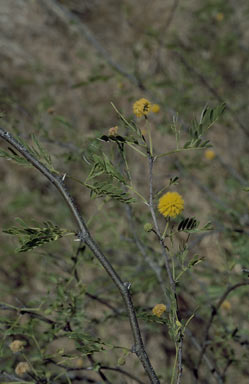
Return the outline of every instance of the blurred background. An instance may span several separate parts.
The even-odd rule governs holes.
[[[211,129],[206,136],[214,146],[210,151],[198,151],[165,158],[155,168],[154,181],[156,190],[160,190],[173,175],[181,178],[177,190],[184,196],[186,216],[195,216],[204,224],[210,220],[216,229],[212,232],[194,237],[191,244],[193,254],[197,252],[206,259],[197,269],[198,275],[190,289],[192,274],[186,278],[187,289],[182,298],[183,307],[193,310],[197,304],[203,305],[200,315],[205,317],[205,311],[224,291],[227,285],[236,283],[247,277],[249,220],[247,195],[248,171],[249,26],[249,3],[245,0],[171,0],[137,1],[93,0],[0,0],[0,108],[1,126],[29,141],[33,133],[51,155],[56,169],[82,181],[89,170],[88,149],[92,139],[108,133],[109,128],[120,124],[118,116],[109,102],[113,102],[128,119],[134,119],[132,104],[142,96],[160,105],[160,111],[151,118],[154,145],[158,152],[166,152],[175,149],[175,138],[171,128],[174,120],[181,129],[184,141],[194,118],[198,119],[205,105],[215,106],[225,101],[227,107],[224,115]],[[33,169],[26,169],[1,158],[0,165],[1,228],[14,225],[16,216],[22,218],[25,222],[50,220],[67,229],[74,226],[63,203],[48,182]],[[50,256],[43,257],[42,253],[15,254],[16,240],[0,232],[0,278],[1,300],[16,305],[40,300],[46,294],[48,281],[46,273],[49,267],[56,276],[63,267],[60,254],[63,248],[68,264],[77,248],[64,239],[57,245],[46,246]],[[143,261],[139,260],[135,276],[131,271],[137,264],[137,260],[129,254],[125,245],[129,231],[122,207],[106,202],[104,213],[100,200],[90,200],[89,191],[68,178],[68,185],[97,239],[122,273],[123,278],[139,279],[134,283],[140,305],[152,306],[158,302],[160,295],[152,283],[148,300],[144,298],[139,287],[144,278]],[[221,348],[219,358],[226,377],[226,383],[246,383],[249,372],[246,361],[249,340],[246,303],[247,290],[242,288],[232,296],[229,309],[223,313],[231,338],[226,340],[226,351]],[[93,290],[103,293],[101,284],[106,287],[107,298],[112,290],[100,267],[91,265],[92,260],[88,254],[90,272],[79,271],[81,278]],[[150,337],[151,327],[142,326],[157,369],[167,378],[162,366],[174,363],[172,351],[161,344],[162,356],[155,356],[157,336]],[[143,161],[138,161],[136,154],[130,153],[133,181],[141,192],[148,195],[148,184]],[[137,208],[137,220],[141,230],[148,217],[140,204]],[[232,362],[226,369],[221,360],[230,352]],[[102,317],[96,303],[92,307],[92,316]],[[203,373],[201,383],[212,383],[213,379]],[[237,327],[239,340],[234,340],[231,334]],[[127,343],[125,333],[123,329],[119,342]],[[194,331],[203,324],[200,318],[193,326]],[[185,384],[192,382],[191,373],[187,373]],[[115,249],[121,245],[119,256],[114,258]],[[191,367],[191,357],[185,357],[187,365]],[[1,141],[1,147],[7,150],[7,145]],[[15,365],[8,361],[8,370]],[[7,365],[5,360],[0,368],[4,369]],[[130,378],[123,382],[134,383]],[[223,333],[217,325],[219,336]]]

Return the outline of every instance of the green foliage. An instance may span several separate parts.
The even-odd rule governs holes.
[[[124,192],[123,189],[118,186],[114,185],[111,181],[99,181],[91,185],[85,182],[85,186],[91,190],[91,194],[90,194],[92,198],[101,197],[109,197],[120,202],[128,204],[133,203],[136,201],[136,200],[128,195],[128,193]]]
[[[21,246],[16,249],[16,252],[26,252],[31,250],[37,247],[39,247],[47,243],[55,241],[65,236],[75,234],[65,229],[60,228],[50,222],[45,222],[43,227],[31,227],[27,225],[21,220],[19,219],[19,223],[21,227],[14,226],[7,229],[3,230],[4,233],[11,235],[17,236]]]
[[[211,222],[206,223],[203,227],[199,228],[199,221],[194,217],[192,218],[184,218],[179,224],[177,230],[179,231],[183,231],[187,233],[197,233],[202,232],[209,231],[214,229]]]
[[[208,148],[211,146],[209,140],[203,140],[202,136],[206,133],[211,126],[222,116],[227,106],[223,103],[214,108],[207,106],[203,109],[199,122],[196,120],[193,121],[193,125],[190,127],[190,131],[191,139],[185,143],[183,147],[184,149],[193,148]]]
[[[109,159],[106,154],[102,153],[104,154],[102,156],[95,154],[93,154],[93,160],[94,164],[87,178],[87,180],[89,180],[101,175],[104,174],[113,178],[116,179],[122,183],[125,183],[125,179],[112,163]]]
[[[43,148],[38,139],[35,135],[32,135],[32,145],[28,145],[27,142],[19,137],[14,138],[25,148],[38,160],[42,163],[52,172],[57,173],[53,166],[51,157],[47,151]],[[18,164],[19,165],[30,167],[32,166],[30,162],[25,158],[22,156],[18,154],[11,148],[9,148],[9,152],[8,152],[4,150],[0,149],[0,157],[6,158],[7,160],[11,160]]]

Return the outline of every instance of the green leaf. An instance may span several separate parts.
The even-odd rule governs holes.
[[[58,173],[54,168],[52,164],[52,161],[50,156],[42,146],[35,135],[32,135],[32,145],[28,145],[23,139],[19,137],[15,137],[16,141],[27,150],[38,160],[46,166],[51,172]],[[0,156],[13,161],[20,165],[31,167],[32,165],[28,160],[21,156],[17,153],[11,148],[9,148],[10,153],[3,150],[0,150]]]
[[[32,166],[30,162],[23,157],[19,155],[11,148],[9,148],[9,152],[8,152],[4,150],[0,149],[0,157],[4,158],[8,160],[11,160],[20,165],[22,165],[30,167]]]
[[[127,357],[131,352],[130,351],[130,350],[125,349],[122,354],[119,358],[118,361],[118,365],[121,366],[125,365]]]
[[[55,115],[53,120],[58,122],[60,123],[67,128],[72,128],[72,124],[63,116],[59,115]]]
[[[91,197],[99,197],[108,196],[115,200],[128,204],[137,201],[133,198],[132,198],[125,192],[119,187],[113,184],[112,182],[105,181],[103,182],[95,182],[93,185],[85,184],[90,190],[91,188]]]
[[[49,221],[44,223],[44,227],[33,227],[27,226],[22,220],[18,220],[21,226],[19,227],[14,226],[7,229],[3,230],[4,233],[11,235],[17,236],[21,246],[16,249],[16,252],[26,252],[31,250],[44,244],[55,241],[64,236],[74,234],[65,229],[60,228],[54,225]]]
[[[118,180],[123,183],[125,183],[125,179],[124,178],[121,174],[114,166],[107,156],[104,152],[102,156],[95,154],[93,154],[92,159],[93,157],[94,164],[87,178],[87,180],[94,178],[103,174],[107,174],[109,176]]]

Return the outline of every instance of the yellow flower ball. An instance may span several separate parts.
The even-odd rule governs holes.
[[[158,207],[159,212],[164,216],[175,217],[181,213],[183,211],[184,207],[184,201],[182,197],[179,193],[175,192],[168,192],[162,196],[159,200]]]
[[[84,361],[82,357],[78,357],[80,358],[77,358],[75,366],[77,367],[75,368],[83,368],[84,364]]]
[[[19,352],[23,350],[25,345],[26,345],[26,342],[21,340],[14,340],[9,346],[9,347],[13,353],[15,353]]]
[[[154,113],[158,113],[160,110],[160,106],[157,104],[153,104],[151,107],[151,111]]]
[[[224,311],[229,311],[231,308],[231,304],[228,300],[224,300],[222,304],[221,305],[221,309],[226,310]]]
[[[144,98],[142,98],[138,100],[133,104],[133,110],[134,114],[138,117],[146,116],[151,110],[152,105],[150,101]]]
[[[19,362],[16,367],[15,369],[15,373],[19,376],[23,376],[24,375],[28,372],[30,371],[30,367],[28,363],[26,362]]]
[[[161,317],[162,315],[166,310],[166,305],[162,304],[158,304],[154,306],[152,310],[153,315],[158,316],[156,317]]]
[[[214,159],[216,155],[214,151],[213,150],[207,149],[204,154],[206,159],[208,160],[212,160]]]
[[[222,12],[218,12],[215,17],[218,22],[219,22],[223,21],[224,17],[224,14]]]

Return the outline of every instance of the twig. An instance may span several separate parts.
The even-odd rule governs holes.
[[[213,365],[205,353],[204,352],[203,358],[213,377],[214,377],[219,384],[223,384],[223,381],[219,373],[218,373]],[[190,339],[192,343],[196,348],[199,351],[201,351],[201,347],[197,340],[193,335],[191,331],[187,328],[185,331],[185,332]],[[195,369],[194,375],[197,376],[197,373]]]
[[[55,0],[41,0],[46,6],[51,11],[70,28],[75,30],[75,24],[78,30],[104,59],[111,67],[123,76],[129,79],[130,82],[142,89],[143,89],[143,85],[139,82],[135,76],[129,73],[121,66],[113,60],[112,60],[111,56],[103,47],[98,41],[87,26],[83,22],[80,18],[68,10],[67,8],[60,4]]]
[[[179,4],[180,0],[174,0],[173,3],[173,4],[170,11],[167,19],[165,23],[165,28],[164,26],[163,35],[165,39],[165,34],[166,32],[169,28],[174,18],[175,14],[176,11]]]
[[[181,53],[177,51],[173,51],[173,54],[178,58],[188,71],[196,76],[199,80],[209,91],[216,99],[220,103],[224,102],[223,98],[222,98],[216,90],[216,89],[211,86],[209,82],[203,74],[199,72],[196,68],[190,65],[189,63]],[[230,114],[233,120],[243,131],[247,136],[249,136],[249,132],[245,125],[240,121],[236,113],[226,101],[226,107]]]
[[[165,297],[166,303],[168,305],[168,309],[170,306],[170,302],[165,285],[163,280],[162,275],[161,267],[156,263],[153,260],[148,254],[147,251],[142,243],[138,237],[136,233],[134,222],[134,220],[132,216],[132,209],[130,205],[127,205],[126,208],[127,214],[129,221],[129,227],[131,231],[131,234],[135,244],[147,263],[154,272],[160,286]]]
[[[30,315],[32,318],[36,318],[48,324],[55,325],[56,325],[56,322],[44,316],[34,312],[32,310],[19,308],[14,307],[6,304],[0,303],[0,310],[7,310],[12,311],[19,312],[21,315],[26,314]]]
[[[1,378],[11,380],[13,382],[17,382],[21,384],[27,383],[34,384],[34,382],[26,381],[22,379],[17,377],[17,376],[10,374],[1,370],[0,373],[0,380]],[[0,383],[4,384],[5,383],[1,381]]]
[[[164,242],[161,235],[156,216],[154,208],[153,199],[153,179],[152,175],[154,159],[150,154],[149,156],[149,206],[151,214],[155,228],[155,231],[159,239],[162,250],[162,253],[164,257],[166,269],[169,279],[170,284],[172,291],[175,296],[176,290],[175,284],[170,267],[168,254],[167,253],[165,247]]]
[[[208,321],[204,335],[204,339],[200,353],[199,359],[196,367],[197,373],[201,365],[203,357],[206,351],[208,345],[207,342],[209,338],[209,331],[216,316],[220,307],[229,294],[234,290],[242,286],[244,286],[249,285],[249,284],[248,280],[244,282],[238,283],[228,288],[221,297],[216,306],[212,307],[212,311]]]
[[[54,360],[49,358],[50,359],[46,359],[45,363],[48,364],[52,364],[60,368],[62,368],[66,370],[67,372],[80,371],[86,370],[87,371],[95,371],[96,369],[96,367],[95,366],[83,367],[76,368],[72,367],[68,367],[55,361]],[[108,370],[118,372],[132,379],[138,383],[140,384],[144,384],[141,380],[134,375],[124,370],[119,367],[112,367],[104,365],[99,365],[99,370]]]
[[[118,367],[111,367],[105,366],[101,366],[101,369],[104,370],[109,370],[116,371],[123,374],[132,379],[138,383],[140,384],[144,384],[144,382],[143,382],[137,378],[137,377],[130,373]]]
[[[80,231],[78,236],[91,250],[108,274],[118,289],[123,299],[127,311],[134,340],[134,345],[133,349],[143,366],[145,371],[153,384],[159,384],[160,382],[152,366],[145,349],[135,311],[131,297],[130,288],[130,283],[123,282],[118,274],[104,254],[101,251],[89,232],[84,220],[81,215],[71,196],[67,190],[61,178],[51,172],[40,162],[21,144],[9,133],[0,127],[0,137],[11,145],[52,183],[63,197],[77,223]]]
[[[183,368],[182,357],[183,338],[183,337],[182,333],[180,336],[180,340],[178,344],[178,366],[177,383],[175,384],[180,384],[181,382]]]

